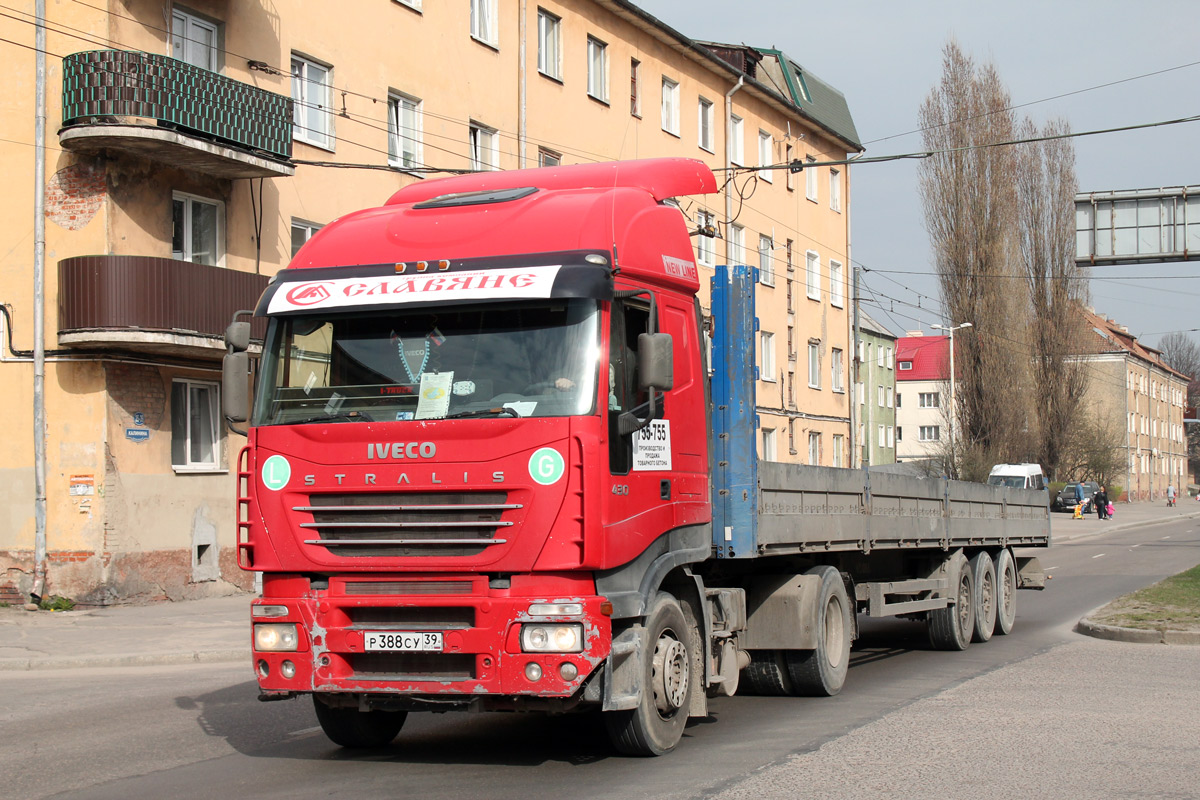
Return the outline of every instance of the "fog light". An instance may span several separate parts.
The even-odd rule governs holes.
[[[560,665],[559,672],[563,680],[572,681],[578,676],[578,670],[576,666],[569,662],[565,662]]]
[[[257,663],[257,668],[259,675],[263,678],[269,677],[270,670],[268,663],[264,660],[259,660]]]
[[[286,660],[282,662],[280,671],[282,676],[286,679],[290,679],[294,677],[296,673],[296,668],[293,662]]]
[[[281,651],[296,651],[298,647],[298,639],[297,626],[292,624],[273,623],[275,624],[254,624],[254,636],[255,650],[264,652]]]
[[[534,662],[529,662],[525,668],[525,675],[530,682],[536,682],[541,679],[543,672],[541,666]]]

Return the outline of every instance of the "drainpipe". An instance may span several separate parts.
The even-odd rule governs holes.
[[[732,96],[744,86],[744,76],[740,76],[737,82],[725,96],[725,126],[726,130],[725,151],[726,182],[725,191],[725,218],[727,225],[725,240],[725,259],[727,266],[735,263],[731,255],[732,247],[731,227],[729,223],[732,217],[732,195],[733,185],[732,174],[728,171],[732,165],[731,158],[732,123]]]
[[[36,28],[35,48],[36,70],[34,153],[34,304],[33,313],[34,335],[34,383],[33,387],[35,510],[34,580],[31,592],[33,602],[38,602],[45,591],[47,549],[46,452],[46,428],[44,386],[45,366],[44,304],[45,280],[45,152],[46,118],[46,45],[45,0],[35,0]]]
[[[525,168],[527,164],[526,150],[527,124],[526,116],[527,112],[527,76],[526,53],[527,31],[527,15],[526,0],[521,0],[519,7],[519,62],[518,66],[519,86],[518,164],[520,168]]]

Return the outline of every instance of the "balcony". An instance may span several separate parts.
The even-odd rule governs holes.
[[[292,98],[269,92],[169,57],[133,51],[104,50],[76,53],[63,58],[63,126],[58,133],[62,148],[89,153],[103,149],[121,152],[223,178],[286,177],[295,173],[290,163],[292,136]]]
[[[59,261],[59,347],[117,348],[154,354],[209,359],[219,358],[224,352],[224,331],[236,310],[253,309],[267,284],[267,276],[164,258],[133,256],[83,256]],[[257,319],[252,322],[252,336],[261,340],[265,331],[265,320]]]

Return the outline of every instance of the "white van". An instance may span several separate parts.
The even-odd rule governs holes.
[[[1038,463],[1023,463],[1019,464],[997,464],[991,470],[986,484],[1014,488],[1045,489],[1046,485],[1042,469]]]

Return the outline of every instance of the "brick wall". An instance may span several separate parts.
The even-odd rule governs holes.
[[[70,231],[78,231],[85,227],[98,212],[106,196],[106,178],[104,168],[85,163],[78,163],[56,172],[47,183],[45,202],[45,215],[49,220]]]
[[[130,415],[136,411],[144,412],[146,426],[152,429],[159,429],[163,418],[166,400],[165,381],[156,366],[106,362],[105,367],[107,388],[111,399],[125,410]]]

